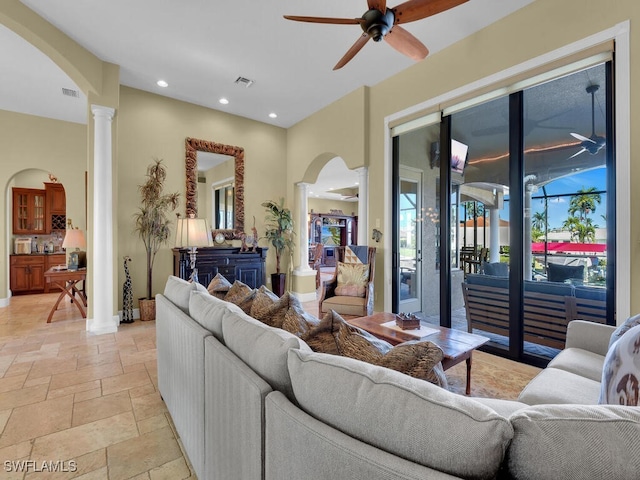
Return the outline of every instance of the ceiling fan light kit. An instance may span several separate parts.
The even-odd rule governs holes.
[[[599,90],[600,86],[596,84],[593,84],[586,87],[586,92],[591,95],[592,127],[592,132],[590,137],[586,137],[580,134],[571,132],[571,136],[581,141],[580,145],[582,148],[568,159],[571,159],[585,152],[589,152],[591,155],[595,155],[606,145],[606,138],[595,134],[595,93]]]
[[[417,61],[424,59],[429,52],[426,46],[412,34],[398,25],[422,19],[445,11],[467,2],[469,0],[409,0],[393,8],[387,8],[385,0],[366,0],[369,8],[359,19],[297,16],[284,15],[285,19],[296,21],[314,23],[340,24],[344,25],[359,24],[364,32],[336,65],[334,71],[346,65],[362,48],[370,39],[379,42],[384,39],[388,44],[401,53]]]

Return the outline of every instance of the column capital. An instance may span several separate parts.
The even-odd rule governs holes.
[[[94,118],[98,117],[106,118],[111,121],[115,113],[115,109],[114,108],[98,105],[91,105],[91,110],[94,116]]]

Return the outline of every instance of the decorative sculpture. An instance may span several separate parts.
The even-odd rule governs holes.
[[[130,273],[128,267],[128,263],[132,259],[128,256],[124,256],[124,270],[126,279],[123,285],[123,304],[122,319],[121,323],[134,323],[133,312],[133,295],[131,278]]]

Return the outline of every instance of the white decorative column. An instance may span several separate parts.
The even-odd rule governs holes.
[[[91,110],[93,114],[94,124],[93,192],[93,218],[92,247],[93,251],[91,269],[92,273],[90,281],[93,294],[89,298],[93,305],[93,318],[87,318],[87,330],[93,334],[101,334],[117,332],[118,316],[114,314],[114,290],[113,286],[114,276],[113,262],[114,258],[113,243],[113,180],[112,169],[113,165],[112,150],[112,120],[116,110],[104,106],[92,105]]]
[[[357,241],[358,245],[369,245],[370,231],[369,233],[368,204],[368,167],[361,167],[356,169],[359,177],[358,211],[358,222]]]
[[[297,225],[299,225],[298,234],[298,255],[298,264],[295,270],[298,273],[308,271],[314,271],[309,267],[308,252],[309,239],[308,198],[309,184],[304,182],[300,182],[296,184],[296,202],[298,206],[298,216]]]
[[[489,242],[490,262],[493,263],[500,261],[500,225],[499,212],[498,208],[493,207],[489,209],[489,223],[490,221],[489,227],[490,233],[489,231],[490,238]]]

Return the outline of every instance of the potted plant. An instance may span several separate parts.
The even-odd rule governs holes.
[[[273,292],[281,297],[285,290],[286,278],[286,274],[280,272],[281,261],[281,257],[285,250],[292,251],[294,230],[294,224],[290,210],[284,207],[284,199],[281,199],[279,203],[270,200],[261,204],[266,210],[267,214],[265,218],[266,233],[264,237],[273,245],[276,257],[276,273],[271,274]]]
[[[146,182],[138,187],[141,198],[141,205],[138,212],[134,213],[135,225],[135,230],[143,242],[146,250],[147,272],[146,297],[139,299],[140,315],[140,320],[155,320],[155,301],[152,288],[152,274],[155,257],[161,246],[168,242],[170,234],[170,222],[168,214],[177,208],[179,199],[179,193],[164,194],[163,190],[166,177],[166,170],[161,160],[156,159],[153,163],[147,167]]]

